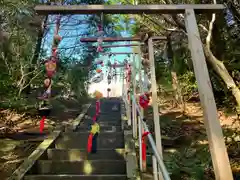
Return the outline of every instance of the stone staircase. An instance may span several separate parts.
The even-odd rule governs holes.
[[[126,169],[126,162],[123,155],[124,149],[124,133],[121,127],[121,122],[120,103],[117,99],[113,100],[104,99],[101,103],[101,114],[98,121],[100,126],[100,133],[98,137],[98,150],[96,154],[87,154],[87,141],[89,133],[90,124],[92,121],[91,117],[94,115],[95,110],[95,106],[93,105],[89,108],[88,117],[83,120],[76,132],[65,132],[55,141],[55,147],[48,149],[46,157],[44,157],[37,161],[36,165],[24,179],[27,180],[81,180],[127,180]],[[114,105],[116,109],[112,109]]]

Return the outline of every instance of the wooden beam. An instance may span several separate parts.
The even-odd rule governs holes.
[[[112,55],[110,54],[115,55],[129,55],[134,54],[136,53],[130,52],[111,52],[101,53],[100,51],[100,55]]]
[[[221,127],[220,122],[218,118],[216,105],[212,89],[207,66],[200,36],[196,20],[194,10],[190,9],[186,9],[185,18],[186,29],[188,34],[189,48],[191,52],[194,70],[200,96],[201,103],[204,115],[204,123],[206,128],[208,139],[209,147],[211,154],[215,175],[215,180],[233,180],[233,178],[228,156]]]
[[[105,48],[109,48],[122,47],[131,47],[136,46],[143,45],[145,44],[122,44],[118,45],[104,45],[100,47]],[[88,46],[88,48],[97,48],[97,46]]]
[[[114,42],[129,41],[141,41],[141,38],[139,37],[105,37],[104,39],[103,37],[103,42]],[[80,41],[83,42],[97,42],[98,38],[80,38]]]
[[[152,36],[152,38],[151,36],[152,40],[165,40],[166,42],[167,38],[166,36]]]
[[[39,5],[35,6],[35,10],[39,15],[56,14],[97,14],[101,13],[110,14],[140,14],[144,13],[149,14],[175,14],[184,13],[186,8],[187,9],[194,9],[196,13],[215,13],[226,8],[221,4],[193,4],[169,5],[163,4],[165,5]]]

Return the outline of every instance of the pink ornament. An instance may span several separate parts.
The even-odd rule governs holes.
[[[97,40],[98,44],[102,44],[103,40],[103,38],[98,38]]]
[[[97,48],[97,52],[102,52],[103,50],[103,48],[99,45]]]

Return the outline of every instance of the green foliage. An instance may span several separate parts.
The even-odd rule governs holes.
[[[3,11],[0,14],[0,91],[1,99],[0,106],[6,108],[8,107],[20,109],[31,102],[22,100],[27,97],[25,96],[33,98],[35,102],[40,90],[43,86],[43,81],[45,77],[45,69],[42,63],[49,56],[48,52],[51,46],[51,41],[43,46],[44,42],[50,37],[54,27],[53,16],[48,16],[48,24],[44,30],[41,30],[41,25],[44,20],[43,17],[36,16],[33,9],[34,5],[39,2],[32,0],[28,1],[24,0],[12,0],[14,1],[6,0],[0,2]],[[71,50],[60,51],[60,62],[57,66],[57,72],[53,80],[53,91],[57,90],[57,95],[64,96],[72,96],[79,100],[88,96],[87,93],[88,79],[94,72],[95,65],[91,66],[90,61],[93,61],[99,55],[94,51],[87,48],[90,44],[86,43]],[[118,23],[116,19],[108,15],[104,15],[104,27],[108,36],[117,36],[122,29],[121,23]],[[94,36],[97,30],[95,23],[98,16],[89,15],[83,18],[91,20],[88,27],[84,30],[89,34]],[[77,1],[71,0],[70,4],[88,3],[89,4],[102,4],[106,1],[100,0],[89,0]],[[36,45],[40,43],[39,50]],[[38,53],[36,57],[34,57],[34,53]],[[113,23],[119,25],[114,26]],[[77,40],[79,45],[79,40]]]
[[[192,92],[196,92],[197,90],[197,86],[194,73],[191,71],[187,71],[187,72],[179,77],[180,83],[179,83],[181,87],[182,91],[182,94],[186,96],[186,95],[190,95],[190,96],[194,93]]]

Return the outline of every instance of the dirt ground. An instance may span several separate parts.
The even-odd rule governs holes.
[[[41,117],[34,115],[28,115],[31,114],[37,114],[37,112],[25,113],[19,114],[13,111],[9,110],[0,110],[0,179],[3,180],[10,176],[12,173],[23,160],[26,157],[42,142],[48,133],[52,131],[56,125],[60,124],[64,125],[69,124],[80,114],[81,110],[81,104],[74,100],[59,99],[52,101],[53,108],[49,117],[46,118],[44,133],[41,134],[39,131],[39,122]]]
[[[184,116],[178,107],[173,107],[171,102],[167,101],[160,102],[159,111],[163,147],[164,151],[164,159],[168,169],[171,173],[171,180],[181,180],[179,179],[187,180],[215,180],[211,162],[211,158],[208,146],[208,142],[206,132],[204,125],[203,113],[200,106],[199,102],[187,103],[185,105],[185,111]],[[239,180],[240,178],[240,129],[240,122],[236,114],[227,114],[219,110],[218,114],[223,130],[228,151],[235,180]],[[145,113],[147,116],[148,123],[153,132],[154,131],[152,119],[152,108],[149,108]]]

